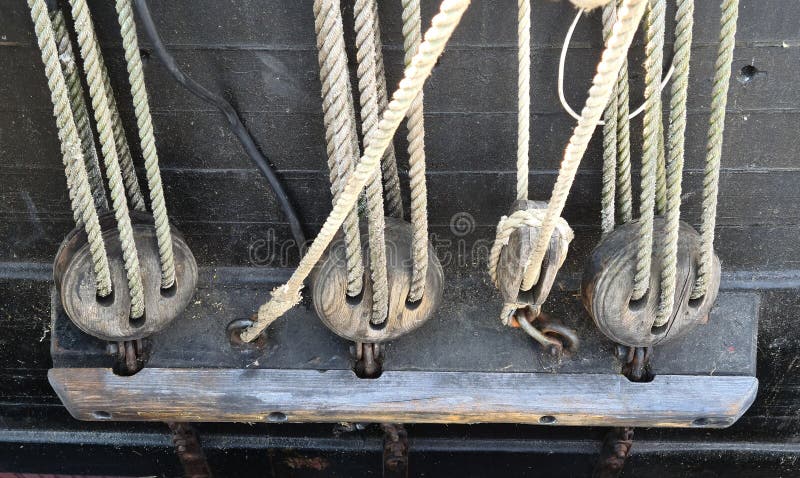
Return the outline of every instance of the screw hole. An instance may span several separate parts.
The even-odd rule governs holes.
[[[139,49],[140,56],[143,62],[147,62],[151,57],[151,53],[148,49],[142,48]]]
[[[546,415],[539,418],[539,423],[542,424],[553,424],[557,422],[557,421],[556,417],[550,415]]]
[[[273,412],[269,414],[267,418],[269,422],[278,423],[282,423],[287,421],[288,419],[286,415],[284,413],[280,412]]]
[[[93,411],[92,414],[93,418],[100,420],[107,420],[111,419],[111,415],[109,412],[101,410],[97,410],[99,411]]]
[[[741,68],[740,74],[738,79],[740,83],[744,84],[748,83],[761,73],[755,66],[751,65],[747,65]]]

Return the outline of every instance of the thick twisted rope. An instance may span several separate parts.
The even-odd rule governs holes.
[[[666,209],[665,213],[666,223],[663,240],[664,244],[661,250],[661,272],[660,285],[661,295],[654,325],[659,326],[666,324],[672,314],[677,277],[677,258],[682,187],[682,176],[684,164],[688,90],[691,50],[694,16],[694,0],[677,0],[675,39],[673,50],[673,61],[675,72],[671,88],[668,139],[668,159],[666,163]]]
[[[112,285],[109,266],[101,231],[84,160],[81,138],[76,125],[65,79],[59,59],[59,55],[52,23],[44,0],[28,0],[35,31],[51,95],[61,148],[71,203],[77,225],[84,227],[88,237],[89,248],[93,263],[97,293],[102,297],[112,293]]]
[[[115,214],[131,298],[131,318],[140,318],[144,313],[144,296],[139,263],[127,201],[125,195],[125,190],[114,138],[111,115],[109,108],[109,92],[106,87],[101,65],[99,45],[96,38],[88,7],[85,0],[70,0],[78,41],[83,59],[96,122],[98,127],[100,145],[103,153],[108,180],[111,200]]]
[[[58,49],[58,53],[69,94],[70,103],[76,126],[78,130],[85,162],[85,166],[95,205],[98,210],[106,210],[108,207],[98,155],[87,108],[79,71],[69,34],[66,27],[64,15],[60,9],[49,13],[52,23]]]
[[[120,165],[123,182],[132,208],[137,211],[145,211],[146,207],[134,166],[130,150],[117,106],[109,74],[93,27],[89,41],[96,46],[98,53],[97,60],[98,64],[97,71],[101,77],[107,97],[104,101],[109,109],[110,122],[115,146]],[[79,2],[85,4],[85,0]],[[109,127],[104,124],[103,128]]]
[[[517,170],[517,185],[516,194],[517,200],[527,200],[529,188],[529,139],[530,101],[530,76],[531,62],[530,58],[531,12],[530,0],[518,0],[518,20],[517,24],[518,54],[518,69],[517,148],[516,166]]]
[[[660,215],[665,214],[667,203],[666,164],[665,165],[666,158],[665,151],[663,114],[657,124],[658,132],[656,136],[657,140],[657,158],[655,198],[655,214]]]
[[[438,14],[432,19],[432,25],[427,31],[418,52],[405,70],[404,76],[382,116],[381,120],[371,136],[369,144],[353,173],[348,179],[344,189],[314,242],[287,283],[273,290],[271,299],[259,308],[256,322],[241,334],[243,340],[252,341],[270,324],[299,301],[303,282],[320,258],[348,213],[354,206],[362,189],[378,168],[381,157],[414,100],[422,89],[425,81],[469,4],[469,0],[442,0]]]
[[[603,156],[601,202],[601,231],[603,238],[615,228],[615,205],[617,174],[618,107],[617,102],[617,88],[615,87],[610,100],[606,106],[604,114],[603,139]],[[608,41],[616,18],[617,2],[611,2],[603,7],[602,14],[603,32],[604,42]]]
[[[377,23],[375,0],[356,0],[354,7],[357,59],[357,69],[362,125],[362,132],[364,139],[364,148],[369,149],[372,133],[377,126],[380,117],[376,71],[376,50],[374,37]],[[372,284],[373,300],[372,323],[379,324],[385,322],[388,312],[388,281],[386,257],[384,208],[380,174],[375,174],[367,185],[366,194],[368,233],[370,261],[369,265]],[[386,156],[384,151],[384,161]]]
[[[315,0],[313,7],[322,89],[322,102],[333,205],[338,201],[346,179],[353,169],[353,163],[358,154],[358,143],[354,121],[354,113],[343,33],[342,18],[338,0]],[[355,207],[349,211],[343,225],[347,274],[347,294],[352,297],[356,296],[363,290],[363,261],[362,257],[358,213]]]
[[[489,272],[493,283],[499,288],[501,287],[497,273],[502,248],[507,245],[513,232],[518,229],[525,227],[533,228],[535,230],[540,230],[545,214],[545,209],[529,209],[516,211],[509,216],[503,216],[498,223],[495,240],[490,251],[489,261]],[[556,267],[560,268],[566,258],[566,252],[570,243],[574,237],[574,233],[564,218],[558,217],[555,226],[559,239],[562,243],[559,249],[565,253],[558,258]],[[509,319],[516,310],[530,305],[524,302],[505,302],[500,315],[501,321],[507,325]]]
[[[407,301],[416,302],[424,296],[428,262],[428,228],[427,205],[426,164],[424,133],[424,124],[423,91],[412,102],[407,115],[410,197],[412,231],[412,256],[413,260],[411,285]],[[405,66],[408,67],[417,51],[422,40],[422,25],[420,4],[419,0],[402,0],[402,30],[404,42]]]
[[[708,278],[712,269],[714,254],[714,240],[718,191],[726,108],[735,40],[739,8],[739,0],[723,0],[721,7],[722,13],[720,22],[721,26],[720,41],[715,67],[715,72],[712,90],[711,113],[706,149],[706,159],[704,175],[701,228],[701,250],[698,274],[691,297],[698,298],[705,296],[708,285]]]
[[[553,190],[534,250],[527,266],[521,289],[530,290],[539,279],[540,267],[549,245],[557,220],[561,214],[581,160],[596,127],[614,90],[618,75],[646,6],[646,0],[625,0],[618,12],[618,17],[601,59],[579,121],[566,148],[557,180]]]
[[[631,170],[629,102],[629,86],[628,63],[626,58],[622,65],[616,85],[617,121],[617,158],[616,173],[617,177],[616,188],[616,196],[617,200],[616,215],[619,223],[623,224],[632,221],[632,189]]]
[[[397,163],[394,145],[390,144],[385,153],[381,163],[386,215],[402,219],[404,215]],[[371,16],[374,20],[371,35],[375,50],[375,75],[379,114],[385,110],[388,102],[384,63],[377,1],[371,1],[372,12]],[[357,15],[355,19],[356,27],[360,20]]]
[[[149,191],[161,267],[161,288],[169,288],[175,283],[175,272],[172,237],[164,196],[149,104],[146,88],[135,23],[130,0],[116,0],[116,6],[131,89],[131,93],[139,134]]]
[[[632,300],[640,300],[645,294],[649,286],[652,250],[653,246],[653,226],[659,139],[659,125],[662,121],[662,115],[660,95],[660,86],[662,71],[665,16],[665,0],[649,0],[646,31],[645,90],[645,105],[641,178],[641,194],[639,218],[638,244],[632,296]]]

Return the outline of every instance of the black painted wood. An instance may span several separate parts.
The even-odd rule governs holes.
[[[793,324],[800,309],[797,198],[796,134],[800,120],[797,85],[800,12],[791,0],[743,0],[727,119],[717,249],[723,264],[723,289],[747,290],[759,298],[759,375],[762,385],[753,408],[732,429],[707,435],[638,433],[654,442],[633,457],[631,476],[695,476],[709,470],[723,474],[746,470],[766,476],[792,475],[781,463],[793,463],[800,454],[782,446],[800,436],[797,408],[800,342]],[[34,424],[49,423],[68,429],[70,421],[43,412],[58,403],[44,377],[49,361],[49,302],[47,269],[62,238],[73,227],[45,83],[25,1],[0,0],[0,251],[0,401],[3,426],[19,423],[13,416],[31,415]],[[313,233],[326,211],[327,197],[306,197],[308,179],[314,177],[314,191],[325,184],[325,163],[310,1],[174,0],[150,3],[167,43],[186,70],[233,101],[259,142],[288,181]],[[431,231],[451,245],[438,253],[454,259],[445,268],[447,281],[467,276],[485,279],[483,260],[457,252],[460,239],[469,251],[476,242],[491,240],[495,223],[512,199],[515,115],[514,110],[515,1],[511,0],[475,0],[425,91],[429,98],[427,127],[430,177],[440,206]],[[226,129],[220,116],[179,89],[155,60],[144,60],[172,218],[184,233],[201,266],[252,266],[251,253],[273,240],[281,242],[291,237],[266,188]],[[537,200],[546,196],[572,123],[555,102],[555,59],[572,14],[564,2],[534,0],[533,35],[534,118],[531,171]],[[718,18],[717,1],[697,2],[697,23],[687,145],[690,176],[685,190],[689,222],[696,221],[698,173],[702,166],[710,78]],[[596,136],[581,167],[580,179],[566,210],[577,234],[565,267],[564,289],[569,290],[584,258],[597,241],[600,145]],[[582,100],[600,47],[599,18],[595,13],[578,26],[568,65],[568,95],[575,106]],[[90,0],[118,94],[124,98],[125,76],[111,3]],[[397,2],[380,1],[390,76],[397,81],[400,39]],[[442,453],[416,459],[419,469],[435,475],[445,466],[466,461],[480,470],[498,471],[498,460],[481,461],[472,450],[466,455]],[[532,429],[451,428],[454,437],[500,434],[514,442]],[[547,430],[547,447],[569,449],[574,440],[599,439],[602,433],[582,430],[568,436]],[[476,218],[476,229],[466,236],[455,236],[448,226],[451,216],[463,210]],[[530,473],[528,455],[505,454],[504,468],[510,475]],[[136,142],[130,106],[122,104],[123,114],[134,150]],[[700,440],[713,440],[710,448],[735,452],[689,451]],[[641,73],[634,70],[634,102],[641,98]],[[663,452],[664,441],[689,444],[678,452]],[[45,462],[32,451],[26,464],[41,471]],[[569,458],[556,469],[563,475],[580,467]],[[437,2],[423,0],[424,17],[429,20]],[[459,193],[482,183],[492,186],[469,196]],[[754,65],[760,72],[747,81],[740,70]],[[155,474],[152,465],[138,468],[142,474]],[[402,169],[405,164],[402,140],[398,140]],[[540,452],[535,458],[555,466]],[[416,433],[438,434],[427,428]]]

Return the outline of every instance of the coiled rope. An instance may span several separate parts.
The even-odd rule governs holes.
[[[739,0],[723,0],[721,7],[721,31],[712,90],[711,112],[710,125],[707,139],[705,169],[704,173],[701,230],[702,242],[698,274],[691,296],[694,300],[704,296],[708,285],[708,277],[711,272],[714,254],[714,240],[719,182],[726,106],[730,80],[739,8]]]
[[[81,140],[73,113],[64,74],[59,61],[59,55],[52,23],[44,0],[27,0],[30,10],[38,45],[40,49],[54,110],[72,208],[77,225],[84,227],[88,237],[89,246],[94,268],[95,281],[98,293],[102,297],[109,295],[112,291],[112,286],[108,261],[89,180],[84,159]]]
[[[542,262],[548,248],[550,240],[564,206],[579,165],[594,131],[614,90],[620,69],[623,64],[637,27],[644,13],[647,0],[625,0],[619,10],[618,15],[600,62],[579,121],[566,148],[557,180],[550,198],[539,232],[535,247],[526,268],[521,290],[530,290],[538,281]]]
[[[437,13],[432,20],[432,25],[427,31],[418,51],[405,69],[404,76],[370,138],[369,145],[349,177],[343,190],[321,230],[287,283],[273,290],[270,300],[259,308],[256,322],[241,334],[242,340],[251,341],[268,326],[299,301],[303,282],[320,258],[348,214],[355,204],[361,191],[377,170],[381,157],[411,105],[422,89],[425,81],[469,4],[469,0],[443,0]]]

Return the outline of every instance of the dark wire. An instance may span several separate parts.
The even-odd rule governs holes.
[[[161,39],[150,12],[146,0],[135,0],[134,4],[144,30],[152,44],[155,54],[165,66],[176,81],[196,96],[218,108],[225,116],[232,131],[241,143],[247,154],[267,180],[282,210],[288,221],[292,234],[300,250],[304,250],[306,240],[297,214],[280,180],[264,155],[256,145],[252,137],[243,124],[235,109],[223,98],[211,92],[183,73],[172,56],[166,48]]]

